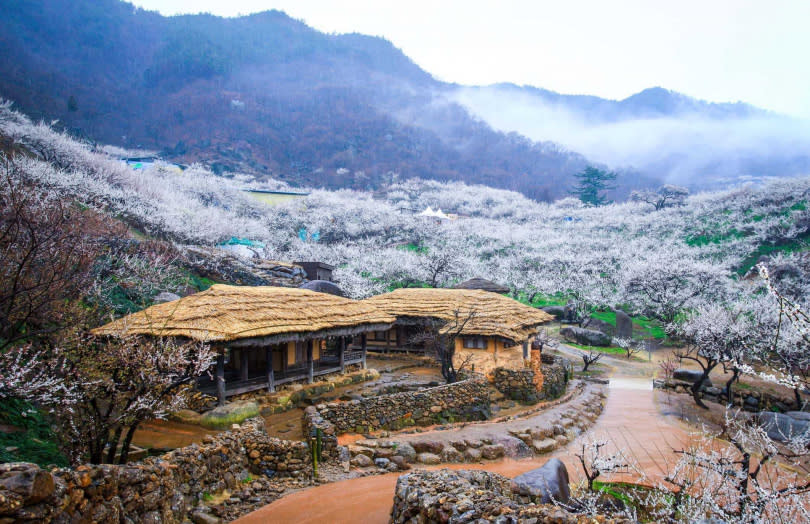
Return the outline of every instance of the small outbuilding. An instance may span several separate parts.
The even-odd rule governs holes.
[[[205,291],[170,302],[155,305],[117,320],[92,331],[96,335],[119,336],[133,335],[171,337],[201,341],[211,344],[218,352],[214,380],[201,377],[197,388],[204,392],[215,393],[222,404],[227,396],[263,389],[274,391],[277,385],[300,380],[313,381],[313,377],[344,370],[347,365],[358,364],[365,369],[366,352],[365,333],[389,330],[396,318],[370,304],[305,289],[263,286],[256,287],[223,285],[217,284]],[[356,335],[362,340],[358,348],[348,349],[348,343]]]
[[[322,293],[328,293],[337,296],[344,297],[345,295],[343,291],[335,283],[325,280],[312,280],[300,286],[300,288]]]

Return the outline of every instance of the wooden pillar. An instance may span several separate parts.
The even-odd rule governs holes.
[[[271,346],[266,347],[266,366],[267,384],[268,392],[272,393],[275,392],[275,385],[273,363],[273,351]]]
[[[247,348],[240,348],[240,380],[247,381],[249,377],[249,371],[248,352]]]
[[[345,361],[346,337],[340,337],[339,346],[339,360],[341,373],[345,373]]]
[[[361,369],[366,369],[366,358],[367,342],[367,338],[365,333],[361,334],[361,348],[362,354]]]
[[[529,344],[528,340],[523,342],[523,359],[526,360],[529,358]]]
[[[218,405],[224,405],[225,401],[225,385],[224,368],[225,358],[224,353],[225,349],[221,348],[217,356],[216,365],[216,382]]]
[[[307,346],[307,363],[308,367],[307,372],[307,383],[309,384],[313,383],[314,375],[314,366],[313,355],[315,340],[310,340]]]

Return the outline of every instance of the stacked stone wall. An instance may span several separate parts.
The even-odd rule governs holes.
[[[104,523],[137,522],[173,523],[182,522],[205,495],[235,489],[252,473],[275,476],[307,478],[312,474],[307,445],[301,442],[280,440],[266,435],[263,419],[251,419],[235,430],[206,438],[202,444],[196,444],[136,463],[121,465],[83,465],[73,469],[61,468],[48,471],[34,464],[24,463],[0,464],[0,522],[34,521],[39,522],[91,522]]]
[[[530,404],[536,403],[540,400],[535,378],[535,372],[531,369],[527,369],[514,370],[503,368],[496,368],[493,372],[493,384],[496,389],[510,399],[523,403]]]
[[[540,398],[547,400],[554,399],[564,394],[568,381],[568,371],[571,366],[570,361],[562,357],[542,354],[542,371],[543,381],[541,387]]]
[[[305,418],[310,419],[317,416],[334,426],[334,435],[349,432],[364,432],[377,429],[399,429],[406,426],[417,425],[430,425],[444,420],[475,420],[485,418],[489,408],[489,392],[486,382],[477,378],[414,392],[405,392],[337,403],[321,404],[305,414]],[[313,423],[305,421],[305,427]],[[324,426],[324,433],[329,426]]]

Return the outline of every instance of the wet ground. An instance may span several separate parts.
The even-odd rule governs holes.
[[[411,359],[404,358],[384,359],[368,356],[367,367],[377,369],[381,375],[377,380],[342,386],[317,398],[307,400],[308,404],[333,401],[339,399],[349,399],[420,388],[443,383],[439,369],[434,367],[420,367]],[[170,421],[150,421],[141,425],[134,435],[133,444],[144,449],[162,450],[188,446],[193,443],[200,443],[205,436],[216,434],[220,430],[211,430],[199,426]],[[302,431],[303,408],[296,408],[283,413],[274,414],[264,417],[269,435],[284,439],[298,440],[303,438]]]

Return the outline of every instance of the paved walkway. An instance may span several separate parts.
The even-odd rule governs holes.
[[[662,414],[663,394],[652,389],[650,371],[650,365],[629,363],[620,359],[608,358],[603,360],[613,371],[605,409],[589,433],[603,435],[614,444],[627,450],[651,478],[660,478],[674,458],[671,450],[680,447],[689,439],[688,428],[673,415]],[[383,475],[351,479],[308,489],[288,495],[236,521],[243,524],[272,522],[319,523],[388,523],[395,484],[400,472]],[[580,477],[579,466],[572,454],[580,445],[587,434],[549,455],[523,460],[507,460],[477,464],[457,464],[423,468],[484,469],[511,477],[541,466],[551,457],[557,456],[566,463],[573,482]],[[506,434],[505,424],[486,424],[468,431],[493,431],[500,425],[500,435]],[[436,438],[454,440],[459,438],[459,430],[443,432],[432,432]],[[527,419],[513,421],[521,427],[526,427]],[[424,438],[427,432],[412,437]],[[538,419],[551,413],[539,413]]]

